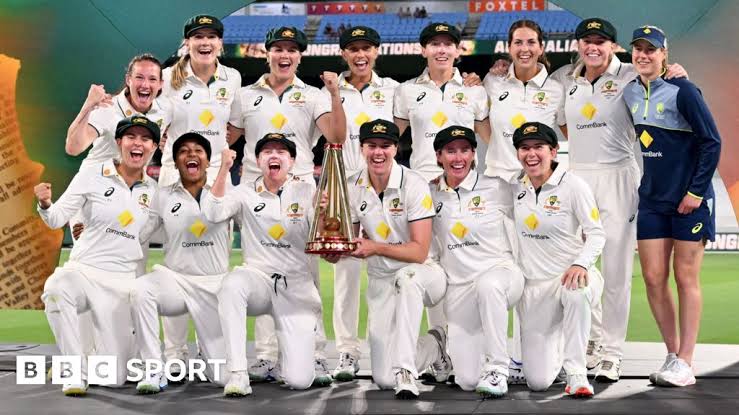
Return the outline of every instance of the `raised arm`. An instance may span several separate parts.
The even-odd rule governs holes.
[[[70,155],[75,156],[85,151],[100,134],[89,122],[90,115],[93,110],[99,107],[108,106],[112,104],[112,99],[111,95],[106,93],[103,85],[92,84],[88,92],[88,95],[80,111],[69,127],[65,143],[65,152]]]

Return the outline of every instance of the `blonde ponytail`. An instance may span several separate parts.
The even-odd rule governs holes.
[[[189,54],[186,54],[181,57],[174,66],[172,71],[171,86],[173,90],[179,90],[184,84],[187,76],[187,72],[186,68],[189,63]]]

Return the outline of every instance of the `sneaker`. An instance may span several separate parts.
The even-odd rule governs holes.
[[[437,326],[429,330],[428,333],[435,338],[438,344],[440,352],[440,357],[437,361],[433,362],[431,366],[434,379],[437,383],[442,383],[446,382],[453,368],[451,359],[446,350],[447,342],[447,336],[444,328]]]
[[[83,380],[81,383],[64,384],[62,390],[63,394],[66,396],[80,397],[86,395],[87,387],[87,382]]]
[[[358,358],[351,354],[347,353],[341,353],[338,366],[336,368],[333,373],[333,377],[338,381],[349,381],[353,380],[355,376],[358,372],[360,368],[358,361]]]
[[[248,368],[248,374],[251,382],[265,382],[270,380],[271,371],[275,366],[275,362],[269,360],[263,359],[259,359]]]
[[[602,346],[596,344],[595,341],[588,341],[588,344],[586,354],[586,368],[589,370],[593,369],[598,366],[602,358]]]
[[[509,375],[507,379],[508,385],[527,385],[526,380],[523,371],[523,364],[512,359],[511,358],[509,365]]]
[[[328,368],[328,365],[325,359],[316,359],[314,367],[315,372],[315,376],[312,386],[327,386],[331,384],[333,379],[332,378]]]
[[[677,358],[668,365],[667,369],[659,373],[656,380],[657,385],[664,386],[682,387],[692,385],[696,383],[696,379],[694,375],[691,367],[686,361],[681,358]]]
[[[668,368],[672,361],[677,360],[677,355],[674,353],[668,353],[662,366],[656,372],[652,372],[649,377],[651,384],[657,384],[657,379],[660,373],[664,372]]]
[[[242,371],[237,372],[233,372],[227,384],[224,388],[223,395],[229,397],[241,397],[249,395],[252,393],[252,389],[250,385],[250,375],[248,375]]]
[[[620,369],[621,359],[610,357],[604,357],[601,361],[597,368],[594,380],[597,382],[609,383],[613,383],[619,381],[620,377]]]
[[[414,378],[410,371],[405,369],[401,369],[395,376],[396,381],[395,392],[395,397],[398,399],[417,399],[420,394]]]
[[[476,392],[481,395],[483,399],[490,398],[500,398],[506,395],[508,390],[508,382],[506,376],[494,370],[481,377],[476,387]]]
[[[554,383],[566,383],[567,379],[567,374],[564,368],[562,367],[556,377],[554,381]]]
[[[137,393],[142,394],[155,394],[160,392],[167,388],[168,380],[166,376],[164,376],[164,372],[158,372],[156,373],[152,373],[146,378],[142,380],[138,383],[136,387]]]
[[[581,374],[583,375],[569,375],[568,378],[567,385],[565,388],[565,394],[572,396],[579,398],[585,398],[592,397],[594,393],[592,385],[588,382],[587,375]]]

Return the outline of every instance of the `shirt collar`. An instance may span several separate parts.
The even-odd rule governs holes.
[[[473,191],[479,179],[479,175],[474,169],[470,169],[467,176],[462,181],[459,186],[460,187],[468,191]],[[448,192],[455,191],[455,189],[450,187],[447,183],[444,175],[441,175],[439,183],[439,190]]]
[[[347,89],[355,89],[354,86],[346,79],[351,76],[351,71],[343,71],[339,76],[339,83],[340,87]],[[377,75],[373,70],[369,84],[369,85],[376,88],[383,86],[383,82],[382,78]]]
[[[125,118],[133,116],[135,114],[140,114],[145,116],[154,109],[154,107],[159,105],[157,97],[152,102],[151,106],[148,111],[142,113],[136,110],[130,103],[126,95],[125,89],[115,96],[116,105],[123,116]]]
[[[104,178],[105,177],[115,178],[123,183],[125,183],[122,177],[118,173],[114,159],[111,158],[102,163],[101,174]],[[150,185],[153,179],[151,179],[142,169],[142,180],[137,181],[134,186],[139,184],[147,186]]]
[[[541,88],[544,84],[548,78],[548,72],[545,66],[540,63],[536,63],[539,71],[529,82],[533,82],[537,87]],[[509,67],[508,72],[505,79],[509,81],[515,81],[522,82],[515,77],[515,71],[514,66],[512,63]]]
[[[267,79],[270,74],[266,73],[261,76],[255,83],[254,86],[257,88],[261,88],[272,89],[267,82]],[[306,84],[302,80],[295,76],[291,85],[290,84],[290,88],[305,88]]]
[[[214,73],[213,78],[217,81],[221,80],[226,81],[228,80],[227,72],[224,66],[220,64],[218,60],[216,60],[216,70]],[[195,75],[192,69],[190,61],[186,67],[187,77],[192,77],[199,80]]]
[[[402,188],[404,172],[402,167],[397,162],[393,160],[393,163],[389,180],[386,189],[398,189]],[[363,186],[367,188],[372,188],[371,181],[370,181],[367,168],[365,168],[360,175],[355,184]]]
[[[177,182],[172,186],[174,186],[174,190],[187,192],[187,190],[182,182],[181,178],[179,178]],[[211,187],[211,185],[207,183],[207,180],[205,184],[203,187],[205,189],[209,191],[210,191]]]
[[[268,189],[264,182],[264,178],[261,174],[254,182],[254,190],[259,194],[265,193],[264,192],[272,194]],[[289,172],[285,181],[282,186],[278,190],[278,192],[283,190],[287,185],[289,183],[294,180],[300,180]]]
[[[417,78],[416,83],[435,83],[430,77],[429,73],[429,69],[430,68],[426,67],[420,76]],[[449,82],[454,82],[460,85],[463,85],[463,79],[459,70],[455,66],[453,76]]]

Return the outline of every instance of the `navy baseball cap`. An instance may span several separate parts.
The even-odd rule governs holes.
[[[545,124],[537,122],[526,122],[517,129],[514,132],[512,141],[515,148],[518,149],[525,140],[541,140],[555,149],[558,145],[557,133],[550,127]]]
[[[126,118],[125,118],[118,122],[115,132],[115,138],[118,139],[122,137],[128,129],[134,126],[140,126],[148,130],[152,135],[153,141],[158,144],[160,140],[160,129],[158,124],[141,115],[136,115]]]
[[[188,19],[185,23],[184,30],[183,30],[185,38],[189,38],[196,30],[207,28],[215,30],[217,33],[219,38],[223,38],[224,27],[221,21],[214,16],[208,15],[196,15]]]
[[[290,140],[284,135],[280,133],[268,133],[256,143],[255,148],[255,154],[258,159],[260,153],[263,148],[267,143],[274,142],[282,144],[288,151],[291,157],[294,158],[296,157],[296,146],[294,142]]]
[[[477,147],[476,137],[474,131],[469,128],[461,126],[453,125],[442,130],[437,133],[434,140],[433,145],[435,151],[439,151],[446,145],[458,139],[462,139],[470,143],[473,149]]]
[[[663,30],[655,26],[643,26],[634,30],[631,43],[633,45],[636,41],[641,40],[645,40],[657,48],[667,48],[667,39],[665,34]]]
[[[383,119],[375,119],[377,120],[365,122],[360,128],[359,137],[360,144],[366,140],[374,138],[385,139],[397,144],[400,139],[400,135],[398,127],[393,123]]]

